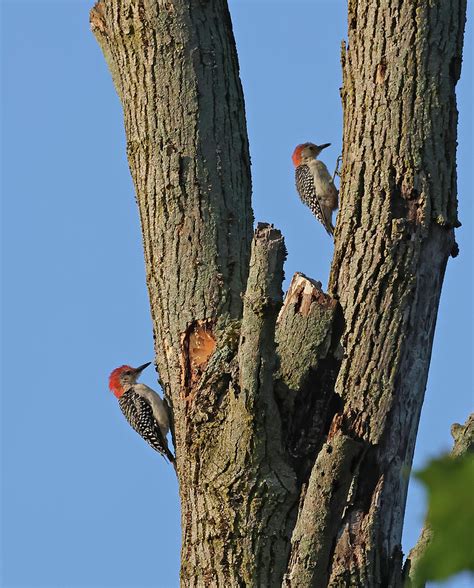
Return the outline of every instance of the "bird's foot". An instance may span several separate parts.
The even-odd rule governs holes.
[[[340,177],[339,168],[340,164],[342,161],[342,155],[340,155],[337,159],[336,164],[336,168],[333,175],[332,181],[334,182],[334,180],[336,176]]]

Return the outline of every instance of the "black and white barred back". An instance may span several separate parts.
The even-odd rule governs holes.
[[[142,438],[146,440],[151,447],[164,456],[172,463],[174,462],[174,457],[168,447],[166,439],[163,436],[160,428],[153,414],[152,408],[145,398],[138,394],[131,388],[118,399],[119,405],[126,419],[133,428]]]
[[[296,187],[301,200],[305,205],[309,207],[313,214],[317,219],[325,228],[328,233],[332,236],[334,229],[330,221],[326,217],[325,212],[316,192],[315,188],[313,175],[308,165],[303,164],[296,167],[295,172]]]

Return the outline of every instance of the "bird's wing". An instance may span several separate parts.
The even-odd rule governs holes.
[[[333,209],[338,208],[338,191],[328,170],[324,162],[317,160],[313,160],[310,165],[314,174],[315,185],[316,193],[324,194],[323,203]]]
[[[168,447],[167,440],[163,436],[158,423],[154,417],[152,406],[144,397],[130,390],[125,394],[129,396],[128,401],[120,402],[121,409],[130,424],[148,443],[155,450],[166,457],[170,462],[174,462],[174,457]],[[124,398],[124,394],[120,400]]]
[[[161,430],[163,436],[166,437],[169,430],[169,411],[165,405],[163,400],[155,391],[144,384],[140,383],[136,383],[134,386],[134,392],[138,394],[146,400],[151,406],[155,418]]]
[[[332,176],[330,174],[325,163],[318,159],[311,161],[311,165],[317,170],[317,175],[324,183],[333,184]]]
[[[318,220],[322,223],[329,235],[333,234],[334,229],[331,223],[331,217],[328,218],[328,212],[322,203],[317,193],[315,185],[315,178],[309,166],[305,165],[299,165],[295,171],[295,178],[297,190],[302,200],[311,210]]]

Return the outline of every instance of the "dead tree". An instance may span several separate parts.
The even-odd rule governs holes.
[[[329,292],[323,293],[319,284],[297,273],[284,300],[281,288],[286,247],[279,230],[261,223],[252,236],[251,182],[243,96],[231,23],[225,0],[100,0],[91,11],[91,27],[104,53],[123,106],[129,159],[141,219],[158,373],[172,410],[182,512],[182,586],[401,586],[402,578],[401,536],[408,477],[428,371],[439,299],[447,260],[455,251],[454,228],[458,225],[455,158],[457,117],[455,86],[460,74],[466,2],[350,0],[348,10],[348,44],[342,47],[344,128],[342,180]]]

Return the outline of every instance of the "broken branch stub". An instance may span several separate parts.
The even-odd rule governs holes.
[[[310,371],[316,369],[320,360],[328,355],[331,344],[333,323],[336,316],[337,302],[322,291],[320,282],[312,280],[301,273],[297,272],[293,277],[278,317],[276,333],[276,338],[280,360],[278,378],[292,393],[297,393]]]
[[[259,223],[256,230],[252,244],[249,276],[245,294],[239,350],[240,386],[242,392],[251,398],[255,397],[258,388],[264,388],[273,393],[273,373],[275,365],[275,345],[274,338],[276,318],[282,302],[283,263],[286,257],[286,251],[283,238],[280,232],[271,225],[264,223]]]
[[[279,360],[279,367],[276,374],[275,391],[283,421],[284,435],[287,448],[294,461],[294,466],[301,482],[307,480],[316,455],[323,441],[334,412],[338,407],[340,399],[334,395],[334,384],[338,373],[340,362],[339,338],[342,330],[342,320],[337,302],[322,291],[320,283],[310,279],[301,273],[295,273],[278,317],[276,332],[277,353]]]

